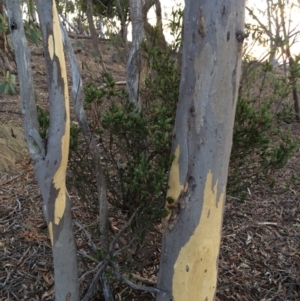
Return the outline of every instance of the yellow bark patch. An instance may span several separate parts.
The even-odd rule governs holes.
[[[53,32],[54,48],[53,46],[54,53],[58,59],[60,67],[56,70],[60,69],[61,73],[57,76],[63,78],[64,85],[64,89],[63,93],[65,98],[65,105],[66,117],[64,133],[61,140],[61,160],[60,165],[57,170],[54,176],[53,181],[55,188],[59,191],[55,201],[54,219],[54,223],[58,224],[64,213],[66,205],[66,196],[67,192],[65,183],[69,149],[70,126],[69,105],[68,85],[67,76],[65,58],[63,48],[62,37],[59,22],[55,1],[53,1]]]
[[[179,144],[176,148],[174,155],[175,155],[175,159],[173,160],[169,175],[169,180],[168,184],[169,188],[167,194],[167,198],[169,197],[173,199],[175,203],[169,204],[167,202],[167,209],[169,212],[168,216],[166,217],[167,221],[170,218],[171,214],[171,208],[175,206],[176,206],[176,202],[180,194],[184,187],[183,184],[180,183],[179,164],[180,146],[179,148]]]
[[[49,35],[48,40],[48,48],[49,54],[51,59],[53,59],[54,53],[54,44],[53,35]]]
[[[49,222],[48,227],[50,237],[51,243],[52,247],[53,245],[53,226],[52,222]]]
[[[181,301],[185,300],[194,301],[212,301],[215,295],[217,280],[217,265],[221,236],[222,220],[223,208],[225,196],[224,189],[218,200],[217,193],[217,181],[213,188],[213,175],[211,170],[207,175],[204,193],[204,197],[203,206],[199,223],[194,233],[186,244],[181,249],[174,267],[174,272],[172,286],[174,301]]]

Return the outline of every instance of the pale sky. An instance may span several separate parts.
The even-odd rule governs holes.
[[[286,10],[286,24],[290,26],[290,31],[297,33],[300,29],[300,18],[299,0],[290,0],[288,1],[284,0],[284,3],[288,3],[292,6],[290,10]],[[268,24],[267,16],[262,14],[267,8],[266,0],[262,1],[248,0],[248,7],[253,9],[260,18],[261,22],[266,25]],[[298,34],[291,39],[295,38],[295,44],[291,48],[292,55],[298,55],[300,52],[300,35]],[[266,53],[266,48],[262,47],[264,46],[257,45],[252,53],[256,56],[264,57]],[[252,23],[255,22],[249,15],[246,10],[246,22]],[[248,39],[248,44],[251,44],[251,39]]]
[[[258,11],[265,12],[267,7],[266,0],[256,1],[258,0],[248,0],[246,5],[250,8],[253,8],[259,17],[261,22],[267,25],[267,17]],[[184,0],[177,0],[173,1],[167,0],[161,0],[162,12],[163,19],[164,25],[168,24],[168,15],[172,8],[178,5],[182,7],[184,6]],[[291,28],[296,30],[296,31],[300,30],[300,10],[298,6],[299,4],[298,0],[289,0],[288,3],[294,3],[295,5],[292,10],[290,15],[287,19],[288,21],[291,20]],[[267,49],[262,46],[256,44],[255,48],[253,48],[252,53],[256,58],[264,57]],[[293,45],[291,49],[293,55],[300,54],[300,36],[295,39],[299,41]],[[155,14],[154,9],[148,13],[149,22],[155,24]],[[254,23],[253,19],[249,15],[246,10],[246,23]],[[165,29],[165,37],[169,43],[172,39],[169,33]],[[247,41],[250,45],[252,41],[250,37]]]
[[[167,41],[172,43],[172,37],[166,28],[170,21],[170,15],[169,15],[173,7],[175,10],[177,6],[184,7],[184,0],[161,0],[162,14],[164,27],[164,33]],[[247,6],[254,9],[261,22],[267,25],[268,24],[266,14],[264,17],[263,12],[265,12],[267,7],[266,0],[247,0]],[[286,19],[291,21],[291,28],[296,31],[300,30],[300,17],[299,0],[282,0],[286,3],[293,3],[296,5],[293,8],[289,17],[291,17]],[[265,56],[268,49],[256,43],[254,48],[252,48],[252,55],[259,59]],[[294,56],[300,53],[300,35],[295,37],[297,42],[291,49]],[[148,14],[149,23],[156,24],[155,16],[155,12],[153,8]],[[246,9],[246,22],[251,23],[255,22],[249,15]],[[131,40],[131,23],[128,28],[128,39]],[[252,42],[250,32],[250,37],[245,41],[250,46]],[[276,2],[276,0],[273,1]]]
[[[172,0],[174,1],[166,0],[161,0],[162,13],[163,23],[165,27],[169,23],[169,19],[168,15],[172,10],[172,8],[176,9],[178,6],[182,8],[184,7],[184,1],[182,0]],[[148,14],[149,23],[154,24],[155,24],[155,12],[153,8]],[[172,38],[170,34],[169,34],[166,29],[164,33],[167,41],[170,42],[172,41]]]

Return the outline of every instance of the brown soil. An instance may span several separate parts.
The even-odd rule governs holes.
[[[298,152],[277,176],[280,180],[278,186],[272,189],[262,183],[251,188],[247,202],[228,196],[225,210],[222,242],[220,256],[217,301],[251,300],[255,301],[280,300],[300,300],[300,230],[300,205],[299,201],[300,153]],[[51,300],[54,292],[51,248],[46,225],[42,212],[42,199],[34,176],[32,162],[27,154],[15,164],[17,168],[3,173],[0,179],[0,300]],[[92,245],[99,246],[99,240],[97,236],[88,237],[90,230],[98,227],[97,210],[89,210],[86,204],[81,202],[75,192],[71,190],[71,197],[73,201],[73,218],[75,222],[74,229],[78,247],[79,273],[80,277],[97,266],[97,252],[93,251]],[[149,234],[142,252],[134,260],[144,263],[136,271],[131,280],[140,285],[150,285],[155,283],[158,269],[161,238],[160,226],[158,225]],[[72,40],[82,71],[82,76],[86,82],[92,80],[101,83],[100,77],[95,76],[97,69],[90,51],[91,47],[89,40]],[[39,106],[47,106],[46,76],[41,49],[33,47],[32,63]],[[12,127],[22,124],[19,96],[0,96],[1,122]],[[125,66],[114,47],[108,42],[103,42],[101,46],[106,67],[114,76],[116,80],[125,80]],[[150,293],[139,291],[121,283],[114,288],[115,300],[136,301],[155,300]],[[111,211],[111,223],[114,229],[120,229],[124,220],[121,212]],[[92,273],[81,280],[81,292],[84,294],[94,274]],[[299,136],[300,130],[299,125],[293,124],[293,135]],[[93,300],[102,300],[100,285],[96,293]],[[118,261],[125,266],[130,254],[122,258],[122,254]],[[295,178],[295,182],[288,182],[292,174]]]

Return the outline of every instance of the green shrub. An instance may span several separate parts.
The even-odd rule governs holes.
[[[284,102],[288,97],[290,93],[290,88],[285,77],[278,74],[274,74],[272,66],[269,63],[257,64],[254,68],[252,63],[245,62],[244,66],[236,112],[233,136],[233,144],[231,156],[228,183],[228,193],[241,196],[245,195],[246,188],[250,188],[252,184],[260,180],[267,181],[270,185],[274,185],[276,181],[274,171],[284,167],[288,159],[293,155],[297,142],[291,137],[290,128],[287,123],[293,119],[293,111],[291,105]]]
[[[50,118],[48,110],[47,110],[43,108],[38,105],[37,106],[38,119],[39,127],[39,132],[42,139],[47,139],[47,133],[49,128],[50,122]]]
[[[13,95],[17,93],[16,88],[16,75],[12,74],[8,71],[7,71],[5,76],[0,76],[0,94],[11,95]]]
[[[165,204],[169,168],[172,160],[171,155],[171,135],[175,118],[176,104],[178,99],[180,74],[175,61],[171,57],[169,53],[162,53],[158,48],[154,47],[149,50],[144,44],[144,52],[152,71],[146,81],[145,87],[141,93],[142,97],[142,109],[139,113],[133,103],[129,102],[126,91],[115,84],[114,80],[110,77],[106,79],[105,87],[101,88],[94,84],[88,85],[85,89],[85,107],[89,120],[90,127],[97,138],[101,155],[106,178],[108,200],[112,205],[130,216],[137,210],[133,227],[136,234],[141,238],[145,233],[145,229],[166,215]],[[79,133],[71,128],[71,140],[70,167],[74,175],[74,183],[77,187],[82,199],[92,206],[97,206],[96,185],[94,178],[91,157],[81,150],[87,150],[87,143]],[[87,190],[82,189],[84,186]]]
[[[130,215],[138,208],[139,212],[135,222],[140,225],[147,221],[157,220],[165,214],[164,204],[167,187],[167,176],[170,163],[171,135],[173,127],[180,80],[180,74],[175,61],[171,59],[169,53],[163,53],[156,47],[149,49],[144,47],[145,55],[151,66],[152,71],[146,81],[146,88],[142,91],[143,107],[142,112],[137,112],[133,104],[129,102],[125,90],[118,87],[112,78],[106,79],[106,87],[100,88],[94,84],[88,85],[85,90],[85,108],[88,114],[91,128],[98,138],[107,184],[109,202],[114,206],[125,211]],[[279,74],[274,74],[270,64],[257,64],[254,68],[252,63],[245,63],[244,67],[235,120],[227,190],[230,195],[244,196],[252,184],[262,180],[266,181],[271,185],[275,185],[276,181],[274,171],[284,167],[288,159],[293,155],[297,142],[291,136],[288,122],[294,117],[291,106],[282,104],[291,91],[286,79]],[[92,209],[97,207],[97,191],[92,162],[88,149],[88,141],[85,140],[76,124],[71,124],[71,137],[70,168],[73,172],[72,184],[76,186],[81,197]],[[46,120],[44,115],[40,115],[40,120]],[[46,133],[42,129],[42,137]]]

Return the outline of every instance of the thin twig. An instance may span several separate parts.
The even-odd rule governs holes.
[[[105,300],[106,301],[114,301],[108,281],[103,277],[103,273],[101,276],[101,282],[103,286],[103,293]]]
[[[23,113],[18,111],[4,110],[0,110],[1,113],[7,113],[14,114],[23,115]]]
[[[131,274],[131,277],[139,281],[153,285],[155,285],[158,283],[155,281],[153,281],[149,279],[145,278],[135,274]]]
[[[159,294],[163,296],[167,296],[167,293],[159,289],[152,287],[142,285],[138,285],[126,278],[120,273],[119,268],[114,262],[111,262],[110,264],[114,269],[117,279],[120,279],[125,283],[134,289],[139,290],[145,291],[149,292],[154,295],[155,294]]]
[[[88,255],[85,253],[81,251],[77,251],[77,254],[82,256],[83,257],[87,258],[92,261],[98,263],[99,261],[95,258],[89,255]]]
[[[95,272],[99,269],[100,269],[102,264],[104,264],[104,261],[100,261],[102,262],[99,262],[95,268],[86,272],[79,278],[79,280],[80,284],[84,279],[86,277],[91,274]]]
[[[22,210],[21,209],[21,204],[17,196],[15,199],[18,204],[17,206],[18,206],[18,211]],[[14,208],[15,210],[16,208],[17,207]]]
[[[28,253],[31,247],[30,245],[25,252],[19,260],[20,261],[18,261],[16,266],[20,265],[20,264]]]
[[[275,226],[279,225],[275,222],[259,222],[256,224],[261,225],[271,225]]]
[[[118,240],[128,227],[131,225],[132,221],[137,213],[137,212],[139,208],[132,214],[132,215],[125,225],[122,228],[115,237],[110,244],[109,249],[109,253],[113,253],[115,244],[116,244]]]
[[[114,252],[113,255],[115,256],[121,253],[126,249],[132,245],[132,244],[136,239],[136,237],[135,237],[133,238],[132,238],[130,242],[128,244]]]
[[[132,221],[136,214],[138,210],[138,208],[132,215],[130,219],[128,221],[117,234],[110,244],[109,251],[107,255],[106,259],[99,264],[99,269],[97,273],[94,277],[87,293],[83,299],[80,301],[88,301],[91,297],[97,285],[97,283],[101,277],[107,266],[107,264],[110,260],[113,255],[115,255],[114,248],[118,240],[127,228],[131,225]],[[81,254],[86,257],[90,258],[89,256],[81,252],[77,253]]]
[[[119,82],[115,82],[115,85],[126,85],[126,81],[117,81]],[[106,84],[104,84],[99,87],[101,90],[101,88],[105,88],[109,85]]]
[[[92,296],[95,290],[99,280],[101,278],[102,274],[105,270],[107,266],[107,262],[106,261],[102,261],[102,264],[95,276],[91,283],[89,288],[88,291],[85,296],[81,301],[88,301]]]
[[[92,240],[91,235],[84,227],[79,221],[75,220],[73,220],[73,223],[77,226],[84,232],[88,239],[93,249],[93,250],[97,250],[98,249],[97,247]]]

